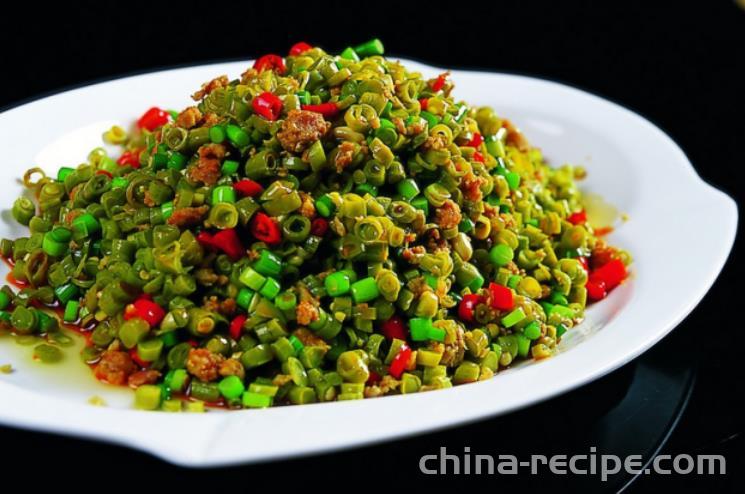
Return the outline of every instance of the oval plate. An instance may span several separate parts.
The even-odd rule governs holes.
[[[555,166],[566,162],[585,166],[590,173],[582,188],[599,194],[631,218],[610,235],[610,242],[630,251],[634,257],[632,279],[587,311],[587,320],[567,334],[556,357],[505,371],[491,380],[440,391],[376,399],[225,413],[177,414],[142,412],[131,409],[132,392],[97,384],[88,369],[70,353],[67,365],[45,366],[29,359],[31,348],[14,345],[8,336],[0,338],[0,364],[11,362],[17,371],[0,375],[0,423],[108,441],[142,449],[173,463],[190,466],[217,466],[314,453],[393,439],[509,412],[567,391],[612,371],[645,351],[673,329],[700,301],[721,270],[733,244],[738,219],[735,201],[702,181],[680,148],[664,132],[633,112],[591,94],[553,82],[514,75],[468,71],[452,71],[457,96],[473,104],[488,105],[517,124]],[[1,203],[0,237],[24,236],[26,230],[10,220],[9,209],[22,190],[18,177],[35,164],[54,174],[58,166],[72,166],[84,161],[88,150],[101,145],[100,134],[113,124],[128,125],[148,107],[183,108],[192,102],[188,97],[201,83],[223,73],[236,78],[250,62],[234,62],[155,72],[87,86],[31,102],[0,114],[4,154],[0,178],[5,185]],[[444,70],[404,60],[408,66],[431,77]],[[87,400],[95,394],[107,401],[107,407],[92,407]],[[695,234],[697,261],[693,263],[687,248]]]

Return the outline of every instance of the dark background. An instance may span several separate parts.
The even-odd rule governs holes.
[[[745,11],[730,0],[703,2],[490,2],[489,7],[471,3],[307,2],[278,8],[246,2],[204,2],[197,4],[126,3],[115,8],[96,1],[62,6],[4,7],[0,38],[2,70],[0,108],[72,85],[149,69],[224,59],[250,58],[269,52],[284,53],[294,41],[304,40],[336,53],[348,45],[380,36],[389,52],[442,66],[484,68],[549,78],[577,86],[620,103],[644,115],[668,132],[682,147],[705,180],[740,200],[744,162],[741,146],[745,135]],[[43,469],[45,475],[32,477],[39,484],[46,478],[80,483],[135,473],[166,482],[180,481],[247,490],[257,485],[352,487],[361,484],[389,489],[405,477],[418,480],[417,459],[443,445],[458,452],[465,446],[480,446],[482,452],[506,452],[525,444],[539,445],[586,431],[597,417],[623,397],[644,359],[569,395],[512,416],[386,445],[311,459],[218,471],[183,471],[126,449],[20,431],[0,427],[4,472]],[[742,290],[737,274],[742,241],[738,241],[725,270],[700,306],[646,358],[648,362],[672,362],[686,372],[698,374],[688,407],[663,451],[670,453],[724,454],[728,461],[728,476],[707,478],[648,476],[633,484],[632,492],[645,492],[673,486],[687,493],[716,488],[723,492],[742,492],[744,459],[741,321],[739,309]],[[574,487],[566,479],[544,478],[542,487]],[[672,247],[690,249],[693,263],[697,253],[695,225],[691,225],[691,244]],[[502,478],[486,478],[492,488],[501,489]]]

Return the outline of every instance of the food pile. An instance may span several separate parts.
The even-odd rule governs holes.
[[[131,132],[115,126],[103,138],[123,149],[113,157],[98,147],[80,167],[61,167],[54,178],[32,168],[23,179],[35,200],[22,196],[12,207],[13,218],[30,228],[29,236],[0,242],[17,291],[5,285],[0,292],[0,324],[18,334],[45,337],[34,354],[43,361],[57,360],[60,322],[88,338],[82,357],[101,381],[136,388],[136,406],[146,409],[182,410],[185,401],[239,408],[345,400],[421,392],[487,379],[521,359],[550,357],[565,332],[582,319],[586,303],[602,299],[626,278],[629,255],[605,244],[588,223],[575,182],[585,171],[573,166],[548,167],[541,154],[511,122],[485,107],[473,107],[452,98],[453,84],[447,72],[429,80],[384,57],[379,39],[331,55],[305,43],[294,44],[288,56],[264,55],[237,79],[221,76],[205,83],[193,96],[195,104],[177,113],[150,108]]]

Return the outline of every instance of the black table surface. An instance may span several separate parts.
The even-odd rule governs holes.
[[[102,2],[80,2],[68,5],[4,7],[0,43],[3,48],[0,107],[83,82],[161,67],[282,52],[299,39],[336,51],[361,40],[380,36],[390,53],[448,67],[481,68],[532,75],[568,83],[616,101],[651,119],[679,143],[704,179],[740,201],[743,161],[740,146],[745,138],[745,11],[737,2],[722,0],[714,2],[491,2],[489,6],[458,4],[456,8],[433,3],[357,4],[334,2],[278,6],[274,3],[167,5],[131,2],[113,9]],[[739,311],[742,289],[737,277],[743,241],[739,237],[725,269],[705,299],[673,333],[642,357],[604,378],[561,397],[511,415],[378,446],[284,462],[218,470],[186,471],[124,448],[0,427],[2,471],[23,476],[44,471],[33,480],[40,484],[49,479],[77,484],[137,473],[162,482],[230,486],[247,491],[262,484],[293,487],[321,483],[329,488],[364,482],[389,486],[405,479],[432,481],[419,473],[418,458],[444,447],[457,453],[467,446],[484,453],[540,454],[585,452],[589,444],[620,452],[652,455],[660,446],[665,454],[721,454],[727,458],[727,476],[641,476],[628,491],[644,492],[673,487],[685,493],[716,489],[722,492],[744,491],[743,395]],[[595,480],[542,476],[538,478],[476,478],[498,489],[504,484],[592,492],[620,490],[630,479],[621,476],[603,484]],[[670,247],[689,249],[694,263],[697,255],[695,225],[691,225],[690,244]],[[436,477],[436,482],[466,481],[465,476]],[[629,422],[640,428],[626,431]]]

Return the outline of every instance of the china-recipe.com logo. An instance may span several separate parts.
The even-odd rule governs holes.
[[[591,447],[587,454],[566,455],[560,454],[550,456],[537,454],[530,455],[529,460],[519,460],[517,456],[508,454],[491,455],[487,454],[472,454],[469,446],[465,447],[461,455],[448,453],[446,447],[441,447],[438,453],[425,455],[420,458],[418,465],[421,472],[427,475],[506,475],[550,473],[558,475],[600,475],[601,481],[607,481],[610,476],[623,472],[631,474],[649,474],[654,473],[662,475],[677,474],[715,474],[722,475],[726,474],[726,459],[720,455],[657,455],[645,469],[642,455],[630,455],[625,457],[609,454],[597,454],[597,447]]]

